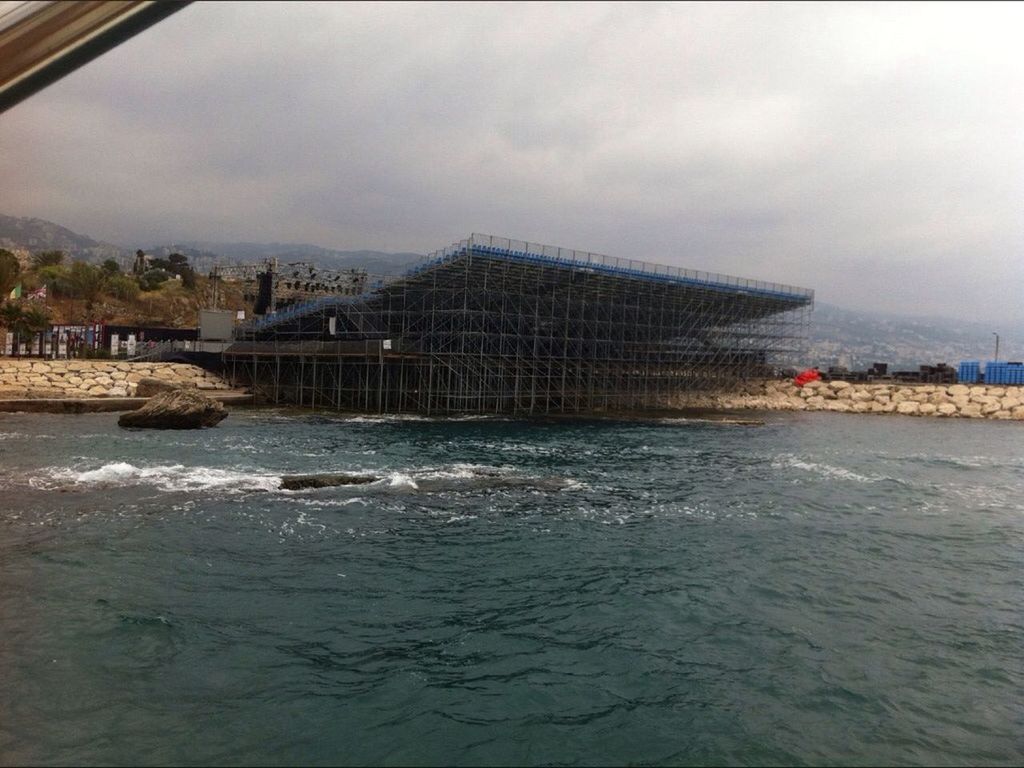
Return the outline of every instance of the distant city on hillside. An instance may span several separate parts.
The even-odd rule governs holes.
[[[922,318],[860,311],[817,301],[812,318],[807,361],[820,367],[839,366],[854,370],[863,370],[878,362],[887,363],[891,369],[912,370],[923,364],[947,363],[955,366],[959,360],[990,360],[994,354],[995,332],[1000,334],[1000,358],[1013,361],[1024,360],[1024,336],[1015,325],[995,329],[991,324],[940,317]],[[312,263],[324,269],[361,269],[380,274],[397,273],[422,257],[414,253],[390,253],[368,250],[343,251],[307,244],[190,241],[120,246],[91,239],[47,220],[0,215],[0,247],[16,252],[62,250],[72,258],[97,263],[112,258],[129,268],[139,247],[152,255],[164,257],[174,252],[185,254],[196,271],[207,272],[215,265],[258,262],[268,258]]]

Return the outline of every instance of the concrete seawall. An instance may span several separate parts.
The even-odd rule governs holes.
[[[219,377],[193,365],[177,363],[82,360],[59,361],[32,359],[0,358],[0,399],[43,399],[121,398],[134,396],[138,382],[145,378],[154,378],[173,384],[208,390],[228,390],[231,386]]]
[[[676,397],[671,407],[747,410],[829,411],[842,413],[891,414],[953,418],[980,418],[1024,421],[1024,387],[990,385],[940,385],[888,383],[812,382],[799,389],[790,380],[768,380],[748,383],[734,392]]]

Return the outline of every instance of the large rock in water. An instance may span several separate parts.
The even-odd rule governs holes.
[[[171,391],[183,388],[180,384],[160,379],[149,377],[141,379],[137,385],[134,393],[135,397],[146,398],[152,397],[162,393]]]
[[[348,485],[373,483],[381,478],[372,475],[337,473],[329,474],[283,476],[281,479],[281,488],[285,490],[291,490],[312,489]]]
[[[154,396],[141,408],[121,415],[118,422],[121,427],[132,427],[162,429],[193,429],[215,426],[228,415],[222,403],[191,389],[177,389]]]

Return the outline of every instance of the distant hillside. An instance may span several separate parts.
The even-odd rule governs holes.
[[[112,258],[123,264],[129,263],[133,252],[115,245],[94,240],[49,221],[35,218],[23,218],[0,215],[0,247],[13,251],[27,251],[33,253],[40,251],[57,250],[65,251],[74,259],[81,259],[98,264],[106,259]]]
[[[995,337],[993,331],[1000,331],[1000,357],[1004,359],[1024,360],[1024,335],[1019,327],[1011,325],[1000,329],[993,328],[991,324],[934,317],[914,317],[854,311],[816,302],[812,320],[808,361],[823,367],[830,365],[843,365],[853,370],[862,370],[879,361],[903,370],[912,370],[922,364],[946,363],[955,366],[960,360],[973,359],[990,360],[994,352]]]
[[[299,244],[186,241],[178,244],[156,246],[147,252],[162,255],[177,251],[190,257],[190,262],[201,271],[208,271],[215,263],[253,263],[276,257],[281,263],[296,262],[309,262],[325,269],[363,269],[375,274],[391,274],[400,272],[423,257],[419,254],[409,253],[389,253],[369,250],[341,251],[308,244]]]
[[[188,256],[191,264],[198,272],[208,272],[215,264],[252,263],[275,257],[284,263],[294,261],[311,262],[323,268],[345,269],[356,268],[379,274],[400,272],[423,257],[418,253],[390,253],[368,250],[342,251],[306,244],[184,241],[180,243],[157,245],[143,248],[148,254],[165,257],[174,251]],[[62,250],[72,258],[98,263],[111,257],[124,266],[131,265],[136,247],[123,247],[95,240],[49,221],[36,218],[23,218],[0,215],[0,248],[31,253],[49,250]]]

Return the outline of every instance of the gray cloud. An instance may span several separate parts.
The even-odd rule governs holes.
[[[1020,5],[771,4],[578,5],[236,4],[197,3],[0,117],[3,212],[49,218],[92,236],[126,244],[179,239],[304,241],[340,248],[429,251],[474,230],[809,286],[825,301],[871,309],[1021,320],[1022,244],[1024,65],[1015,39],[1024,15]]]

